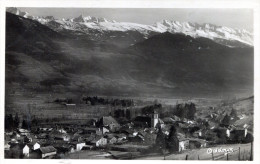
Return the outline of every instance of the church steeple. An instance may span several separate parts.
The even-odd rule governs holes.
[[[151,127],[155,127],[159,121],[159,119],[158,114],[155,110],[151,116]]]

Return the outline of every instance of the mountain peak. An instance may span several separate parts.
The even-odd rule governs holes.
[[[85,22],[84,19],[83,15],[81,13],[81,15],[75,18],[73,18],[73,22]]]
[[[45,19],[54,20],[56,19],[52,16],[46,16]]]
[[[29,13],[21,11],[17,8],[15,7],[10,7],[6,9],[7,12],[17,15],[27,18],[29,17]]]

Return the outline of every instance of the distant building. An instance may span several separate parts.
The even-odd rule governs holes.
[[[109,131],[110,130],[105,127],[100,128],[102,129],[102,134],[108,133]]]
[[[61,129],[57,129],[58,132],[65,134],[68,132],[62,128]]]
[[[119,129],[120,127],[119,123],[111,116],[103,116],[99,121],[99,127],[108,127],[109,130],[115,131]]]
[[[207,147],[207,141],[206,140],[198,139],[190,139],[189,142],[189,148],[191,149],[202,148]]]
[[[66,107],[75,107],[77,105],[75,104],[65,104]]]
[[[38,128],[38,131],[41,132],[51,132],[53,129],[54,128],[48,127],[49,128],[45,127],[43,128]]]
[[[140,135],[136,135],[136,136],[129,135],[128,138],[129,142],[136,143],[143,143],[144,141],[144,136]]]
[[[97,132],[100,131],[100,128],[91,127],[87,127],[83,129],[83,132],[86,134],[91,134],[91,133],[95,134],[99,133]]]
[[[72,138],[71,139],[72,141],[77,142],[83,142],[84,138],[80,135],[78,134],[74,134]]]
[[[151,127],[151,121],[152,123],[151,117],[145,116],[137,116],[134,121],[134,125],[138,127],[144,127],[142,128],[147,127]]]
[[[117,142],[117,138],[114,136],[107,136],[107,141],[109,144],[113,144]]]
[[[67,143],[55,143],[53,146],[57,149],[57,153],[61,153],[59,152],[64,153],[71,153],[75,152],[75,150],[74,146]]]
[[[91,144],[97,146],[95,147],[99,147],[107,145],[107,139],[101,136],[97,136],[91,141],[90,142]]]
[[[28,135],[30,132],[26,129],[19,128],[18,131],[21,135]]]
[[[105,127],[97,128],[89,127],[87,127],[84,129],[83,130],[85,134],[89,134],[93,133],[94,134],[101,135],[109,132],[109,129]]]
[[[40,139],[47,139],[48,135],[47,133],[41,133],[35,136],[37,137],[35,138]]]
[[[4,150],[10,150],[10,144],[9,143],[5,141],[4,148]]]
[[[117,142],[124,142],[122,141],[126,140],[127,136],[125,134],[121,133],[117,134],[116,133]]]
[[[229,137],[230,137],[230,130],[228,129],[226,129],[226,136]]]
[[[189,140],[187,139],[182,138],[184,139],[179,139],[179,152],[181,152],[181,151],[189,149]]]
[[[82,150],[92,150],[94,147],[91,145],[87,145],[83,146]]]
[[[159,121],[158,113],[155,111],[154,112],[151,116],[151,127],[156,127],[156,126]]]
[[[71,142],[70,144],[74,146],[76,151],[78,151],[82,150],[82,148],[86,145],[85,142]]]
[[[230,140],[236,142],[240,143],[246,138],[248,131],[247,133],[247,129],[235,129],[231,131],[230,132]]]
[[[202,137],[202,129],[201,129],[197,131],[196,130],[193,134],[193,137]]]
[[[50,133],[49,134],[50,137],[56,139],[54,140],[58,140],[69,141],[70,140],[70,136],[67,134],[56,131],[53,131]]]
[[[32,150],[36,150],[40,148],[42,146],[37,142],[36,142],[32,144]]]

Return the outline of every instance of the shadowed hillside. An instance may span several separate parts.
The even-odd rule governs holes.
[[[181,96],[185,97],[194,96],[213,96],[252,93],[253,87],[253,48],[230,48],[216,43],[211,40],[204,38],[194,38],[180,34],[165,33],[156,35],[135,44],[123,50],[117,48],[115,39],[110,45],[109,43],[82,37],[75,37],[58,33],[35,21],[7,13],[6,24],[6,88],[9,94],[17,91],[16,87],[20,88],[23,92],[28,91],[38,94],[43,93],[63,93],[72,92],[75,94],[89,93],[87,94],[150,96]]]

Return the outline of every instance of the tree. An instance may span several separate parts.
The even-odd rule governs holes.
[[[230,116],[229,116],[226,114],[221,122],[223,125],[229,125],[231,120]]]
[[[161,111],[162,107],[162,105],[160,104],[156,104],[152,105],[146,106],[141,109],[141,111],[143,115],[147,115],[155,112],[155,111],[159,112],[157,111]]]
[[[196,107],[194,103],[186,103],[184,104],[177,104],[175,108],[174,110],[173,108],[173,114],[181,118],[182,119],[186,118],[189,119],[194,120],[194,119],[196,112]]]
[[[230,114],[230,117],[234,118],[233,119],[233,121],[235,121],[239,119],[237,115],[237,112],[233,107]]]
[[[179,140],[177,136],[177,131],[175,127],[173,125],[170,130],[169,136],[168,139],[167,147],[168,147],[170,152],[172,153],[178,151],[179,151]]]
[[[38,125],[38,121],[35,117],[32,121],[32,126],[37,126]],[[54,119],[53,121],[55,121]]]
[[[131,119],[131,114],[129,109],[127,109],[126,112],[126,117],[127,119]]]
[[[194,103],[190,103],[187,107],[188,107],[187,112],[187,118],[193,120],[194,120],[194,118],[196,111],[196,107]]]
[[[248,143],[253,142],[253,135],[251,133],[247,133],[247,134],[243,141],[244,143]]]
[[[16,113],[14,121],[14,127],[17,128],[18,128],[19,124],[19,120],[18,113]]]
[[[155,142],[159,152],[163,154],[164,154],[166,147],[166,142],[165,135],[162,131],[161,127],[159,125],[159,130],[157,134],[156,141],[157,142]]]
[[[120,111],[119,110],[115,110],[114,112],[114,116],[115,118],[119,118],[120,116]]]
[[[237,112],[233,107],[230,114],[230,116],[235,117],[237,117]]]
[[[12,114],[8,114],[10,115],[5,115],[5,129],[8,130],[13,130],[14,126],[14,123]]]
[[[23,120],[22,123],[22,128],[24,129],[28,129],[28,124],[26,120]]]

